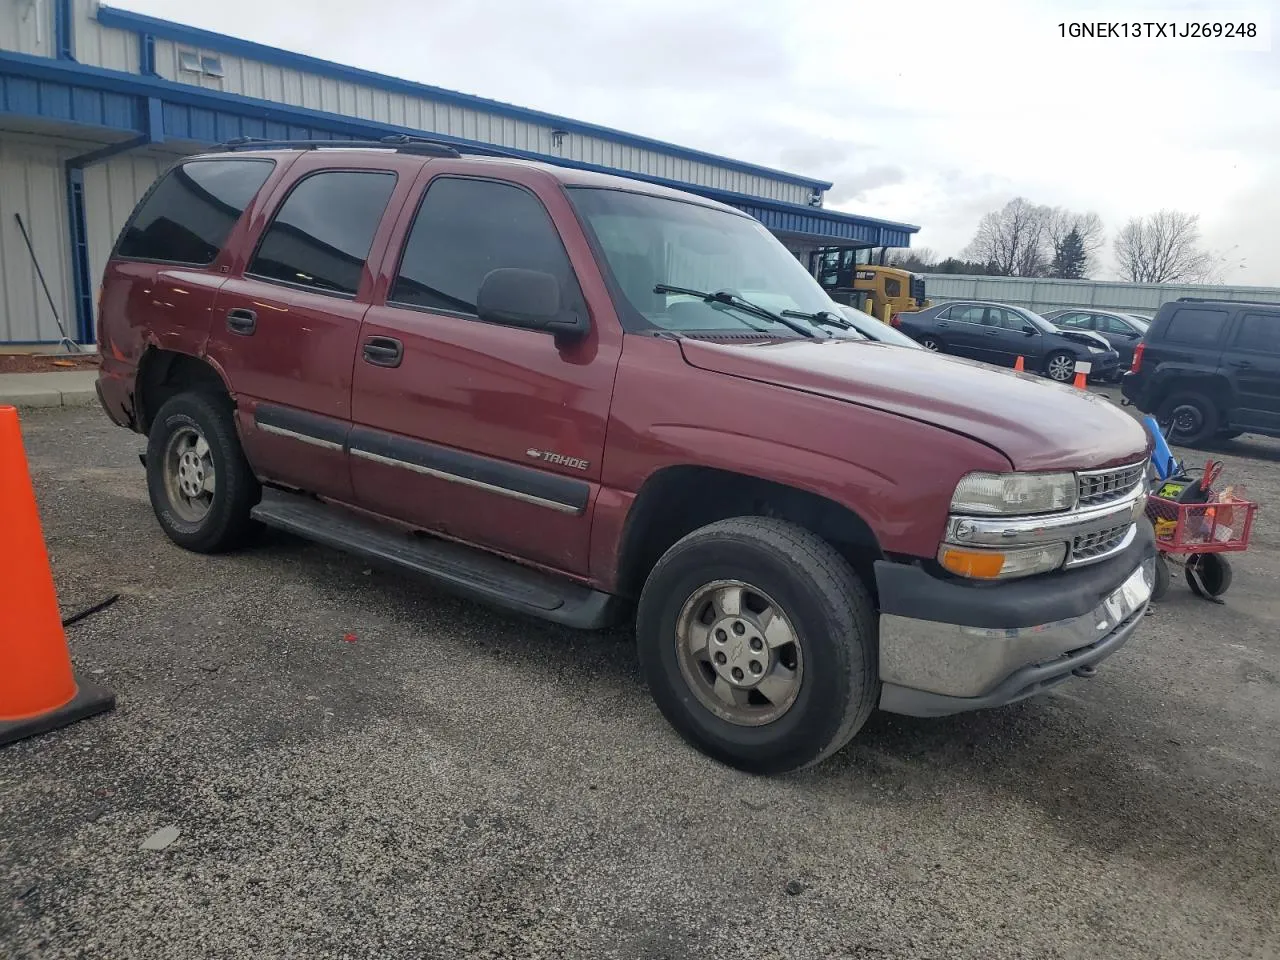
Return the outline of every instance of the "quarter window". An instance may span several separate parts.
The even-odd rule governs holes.
[[[521,268],[549,273],[560,281],[564,307],[581,309],[581,296],[571,265],[555,227],[539,199],[521,187],[490,181],[445,177],[430,183],[409,235],[390,300],[427,309],[475,315],[478,290],[487,273],[497,268]]]
[[[191,161],[175,166],[156,185],[139,205],[121,236],[115,253],[121,257],[205,266],[216,259],[233,227],[273,170],[274,162],[269,160],[227,159]]]
[[[328,171],[311,175],[296,185],[280,208],[262,240],[247,272],[255,276],[330,293],[353,296],[357,291],[372,242],[396,182],[396,174],[389,172]]]

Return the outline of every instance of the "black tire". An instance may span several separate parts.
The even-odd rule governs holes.
[[[1167,559],[1162,553],[1156,556],[1155,567],[1155,577],[1151,597],[1152,601],[1158,601],[1166,595],[1171,584],[1171,573]]]
[[[1073,380],[1077,361],[1076,357],[1068,351],[1059,350],[1051,353],[1045,358],[1044,367],[1044,375],[1058,383],[1071,384]],[[1070,371],[1063,379],[1055,375],[1055,361],[1065,361],[1070,362]]]
[[[918,341],[922,347],[933,352],[944,353],[945,349],[941,341],[935,337],[928,335],[918,337]]]
[[[1217,598],[1225,595],[1231,585],[1233,576],[1232,567],[1228,560],[1219,554],[1193,554],[1188,558],[1184,574],[1188,585],[1195,594],[1203,598]],[[1197,573],[1203,586],[1197,582]]]
[[[256,527],[250,517],[250,510],[261,498],[261,487],[246,460],[235,429],[231,404],[226,398],[207,393],[183,393],[171,398],[161,407],[152,423],[147,446],[146,465],[148,491],[156,517],[167,536],[181,547],[198,553],[215,553],[233,549],[245,543]],[[216,482],[205,515],[196,519],[184,514],[184,507],[170,492],[166,462],[176,434],[187,436],[192,429],[206,440]]]
[[[1202,446],[1214,437],[1218,429],[1219,417],[1216,405],[1208,396],[1194,392],[1179,392],[1171,394],[1160,403],[1156,415],[1157,421],[1162,430],[1167,431],[1167,439],[1172,444],[1190,447]]]
[[[846,744],[864,723],[879,699],[877,623],[871,596],[849,565],[830,544],[800,526],[770,518],[743,517],[717,522],[692,532],[669,549],[651,571],[638,602],[637,641],[641,671],[661,712],[686,741],[712,757],[738,769],[757,774],[775,774],[815,765]],[[681,668],[676,629],[684,605],[706,585],[723,580],[741,580],[767,593],[782,608],[799,637],[805,661],[798,692],[787,711],[764,725],[744,726],[722,718],[703,705]]]

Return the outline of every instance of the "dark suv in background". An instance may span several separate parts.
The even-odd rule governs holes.
[[[1113,380],[1120,370],[1119,355],[1104,338],[1093,332],[1081,330],[1060,330],[1036,313],[1008,304],[980,301],[954,301],[918,311],[902,312],[891,316],[891,324],[929,349],[1004,367],[1013,367],[1021,355],[1027,371],[1040,373],[1059,383],[1072,383],[1078,362],[1089,362],[1091,380]]]
[[[1280,304],[1205,300],[1184,298],[1163,304],[1135,353],[1130,371],[1123,376],[1121,390],[1126,401],[1145,413],[1154,414],[1172,442],[1193,447],[1218,439],[1229,439],[1246,432],[1280,438]]]

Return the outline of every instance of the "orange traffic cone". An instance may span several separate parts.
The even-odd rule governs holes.
[[[1076,362],[1074,380],[1073,386],[1079,389],[1087,389],[1087,379],[1088,375],[1091,370],[1091,364],[1087,362]]]
[[[17,411],[14,407],[0,406],[0,530],[4,531],[0,563],[0,745],[53,730],[115,707],[115,694],[98,685],[74,677],[22,440]]]
[[[1024,361],[1024,357],[1020,355],[1016,359],[1015,364],[1013,368],[1016,371],[1025,371]]]

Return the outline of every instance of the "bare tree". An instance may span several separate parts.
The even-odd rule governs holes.
[[[1052,261],[1061,257],[1064,243],[1074,230],[1083,246],[1085,258],[1084,277],[1096,272],[1099,265],[1099,256],[1105,244],[1104,228],[1100,216],[1094,212],[1078,213],[1056,207],[1048,211],[1046,230]]]
[[[1006,204],[1001,210],[988,213],[981,219],[975,236],[962,254],[969,260],[991,264],[998,275],[1026,277],[1042,276],[1045,272],[1049,261],[1048,227],[1052,210],[1047,207],[1034,204],[1024,198],[1018,197]]]
[[[1199,216],[1166,209],[1144,217],[1136,217],[1129,220],[1118,234],[1115,243],[1115,253],[1122,276],[1129,281],[1147,283],[1206,282],[1221,270],[1221,259],[1200,248]]]
[[[889,265],[901,268],[913,272],[926,272],[939,262],[940,258],[933,249],[926,247],[913,249],[899,248],[890,251],[886,259]]]

